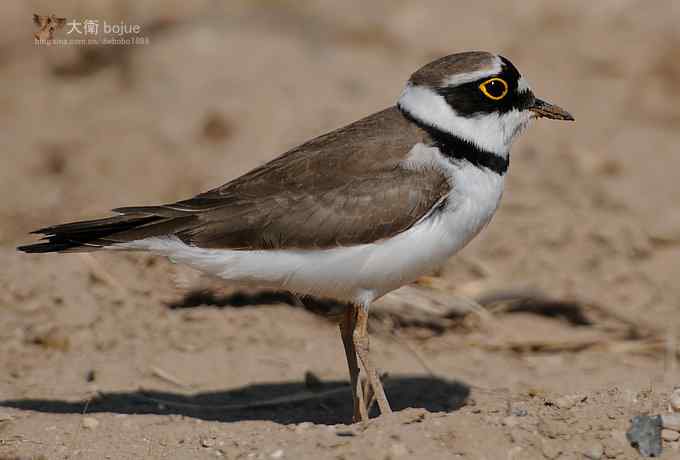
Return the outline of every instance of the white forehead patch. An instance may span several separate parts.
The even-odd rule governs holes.
[[[470,72],[457,74],[450,76],[443,81],[443,86],[456,86],[471,82],[500,73],[502,69],[502,60],[497,56],[495,56],[490,64],[487,68]]]

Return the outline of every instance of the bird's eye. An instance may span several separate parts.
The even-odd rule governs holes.
[[[484,95],[489,98],[493,100],[499,100],[506,96],[508,92],[508,84],[502,78],[495,77],[485,81],[479,85],[479,88]]]

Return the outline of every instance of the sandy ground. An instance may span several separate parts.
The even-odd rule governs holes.
[[[680,189],[676,168],[680,167],[680,8],[677,1],[604,1],[467,3],[448,0],[424,2],[388,1],[118,2],[100,0],[5,2],[0,8],[0,145],[0,428],[0,459],[91,459],[102,458],[354,459],[441,458],[480,459],[639,459],[624,437],[631,416],[665,412],[669,391],[680,382],[678,363],[680,277]],[[540,292],[544,299],[531,305],[496,301],[486,315],[471,314],[432,325],[380,320],[372,324],[374,358],[388,375],[385,383],[396,413],[352,426],[344,355],[334,322],[288,303],[283,295],[192,296],[177,288],[177,270],[169,262],[144,255],[119,254],[27,256],[14,251],[30,230],[53,223],[102,216],[113,206],[173,201],[221,184],[300,142],[394,103],[408,74],[433,58],[465,49],[488,49],[508,56],[531,81],[537,94],[572,111],[576,124],[538,122],[515,146],[503,204],[489,228],[426,284],[441,297],[482,299],[500,293]],[[79,50],[32,47],[31,13],[140,23],[150,39],[149,46]],[[666,444],[662,459],[680,458],[677,444]]]

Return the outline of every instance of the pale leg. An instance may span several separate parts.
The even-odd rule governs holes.
[[[366,373],[375,398],[378,404],[381,414],[387,414],[391,413],[391,409],[387,399],[377,371],[373,366],[369,357],[369,340],[367,328],[368,318],[368,311],[362,306],[353,305],[356,315],[356,321],[353,334],[354,347]]]
[[[347,360],[349,371],[353,402],[353,422],[368,421],[368,414],[364,399],[364,393],[361,387],[359,379],[359,370],[354,342],[354,333],[356,325],[356,308],[352,305],[348,305],[345,309],[339,326]]]

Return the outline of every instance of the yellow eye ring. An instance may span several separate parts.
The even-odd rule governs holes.
[[[484,95],[489,98],[496,101],[500,100],[506,96],[508,92],[508,85],[506,81],[498,77],[494,77],[485,81],[479,85],[479,88]],[[492,88],[486,88],[489,84]],[[496,86],[500,82],[500,87]]]

